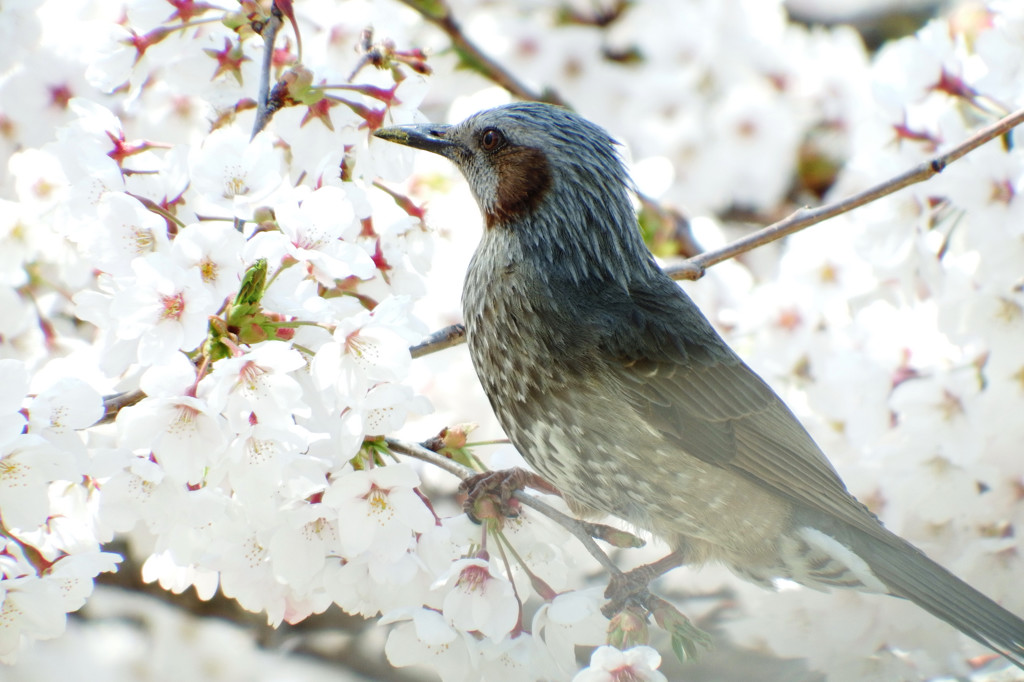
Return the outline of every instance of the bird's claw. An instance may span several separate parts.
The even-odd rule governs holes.
[[[646,611],[648,610],[647,603],[651,595],[648,588],[651,578],[644,575],[638,575],[635,570],[627,573],[619,573],[613,574],[603,596],[609,600],[601,609],[604,616],[610,619],[630,606],[636,606]]]
[[[683,563],[683,552],[675,551],[654,562],[639,566],[626,573],[613,573],[610,579],[604,595],[609,601],[602,608],[602,613],[609,618],[629,606],[634,605],[650,610],[650,601],[652,596],[648,589],[651,582],[673,568],[677,567]]]
[[[516,518],[519,514],[520,504],[514,497],[515,492],[526,487],[537,487],[536,482],[540,477],[520,467],[504,470],[483,472],[464,479],[458,489],[468,495],[462,506],[466,514],[476,523],[489,518]]]

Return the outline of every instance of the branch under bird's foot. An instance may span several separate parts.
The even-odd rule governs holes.
[[[530,487],[541,492],[559,495],[558,491],[545,480],[536,474],[525,469],[517,468],[483,472],[464,479],[459,486],[459,491],[468,494],[462,508],[474,522],[478,523],[487,518],[514,518],[519,516],[520,503],[514,499],[514,492]]]
[[[631,604],[635,604],[647,608],[647,602],[651,596],[648,589],[651,582],[670,570],[683,564],[683,558],[680,552],[673,552],[654,562],[639,566],[625,573],[612,574],[604,595],[609,601],[602,608],[602,612],[606,617],[610,618]]]

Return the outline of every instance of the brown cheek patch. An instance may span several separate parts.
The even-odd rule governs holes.
[[[551,173],[546,157],[540,150],[528,147],[510,146],[497,153],[492,159],[493,167],[497,176],[497,194],[492,211],[485,216],[487,228],[491,228],[499,224],[508,224],[529,213],[539,204],[551,184]]]

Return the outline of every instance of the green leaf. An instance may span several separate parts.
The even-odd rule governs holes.
[[[266,259],[259,259],[247,270],[244,276],[238,293],[234,302],[236,306],[248,304],[257,304],[261,299],[264,292],[268,267]]]

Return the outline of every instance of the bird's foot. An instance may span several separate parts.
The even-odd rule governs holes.
[[[648,589],[650,582],[683,563],[685,557],[679,552],[673,552],[654,562],[637,567],[628,572],[613,574],[604,595],[609,601],[602,608],[602,613],[609,618],[631,605],[636,605],[647,609],[651,595]]]
[[[529,487],[542,492],[558,494],[557,490],[541,477],[534,473],[521,468],[514,468],[504,470],[483,472],[464,479],[458,489],[467,494],[462,508],[474,522],[478,523],[487,518],[513,518],[519,515],[519,503],[513,496],[516,491]]]
[[[602,613],[611,621],[609,625],[609,641],[631,645],[648,643],[647,624],[652,618],[656,624],[670,635],[673,649],[680,661],[696,659],[702,650],[712,648],[712,638],[693,623],[672,604],[649,591],[649,583],[666,572],[684,563],[684,555],[680,552],[674,552],[659,560],[624,573],[614,573],[604,595],[610,600],[602,609]]]

